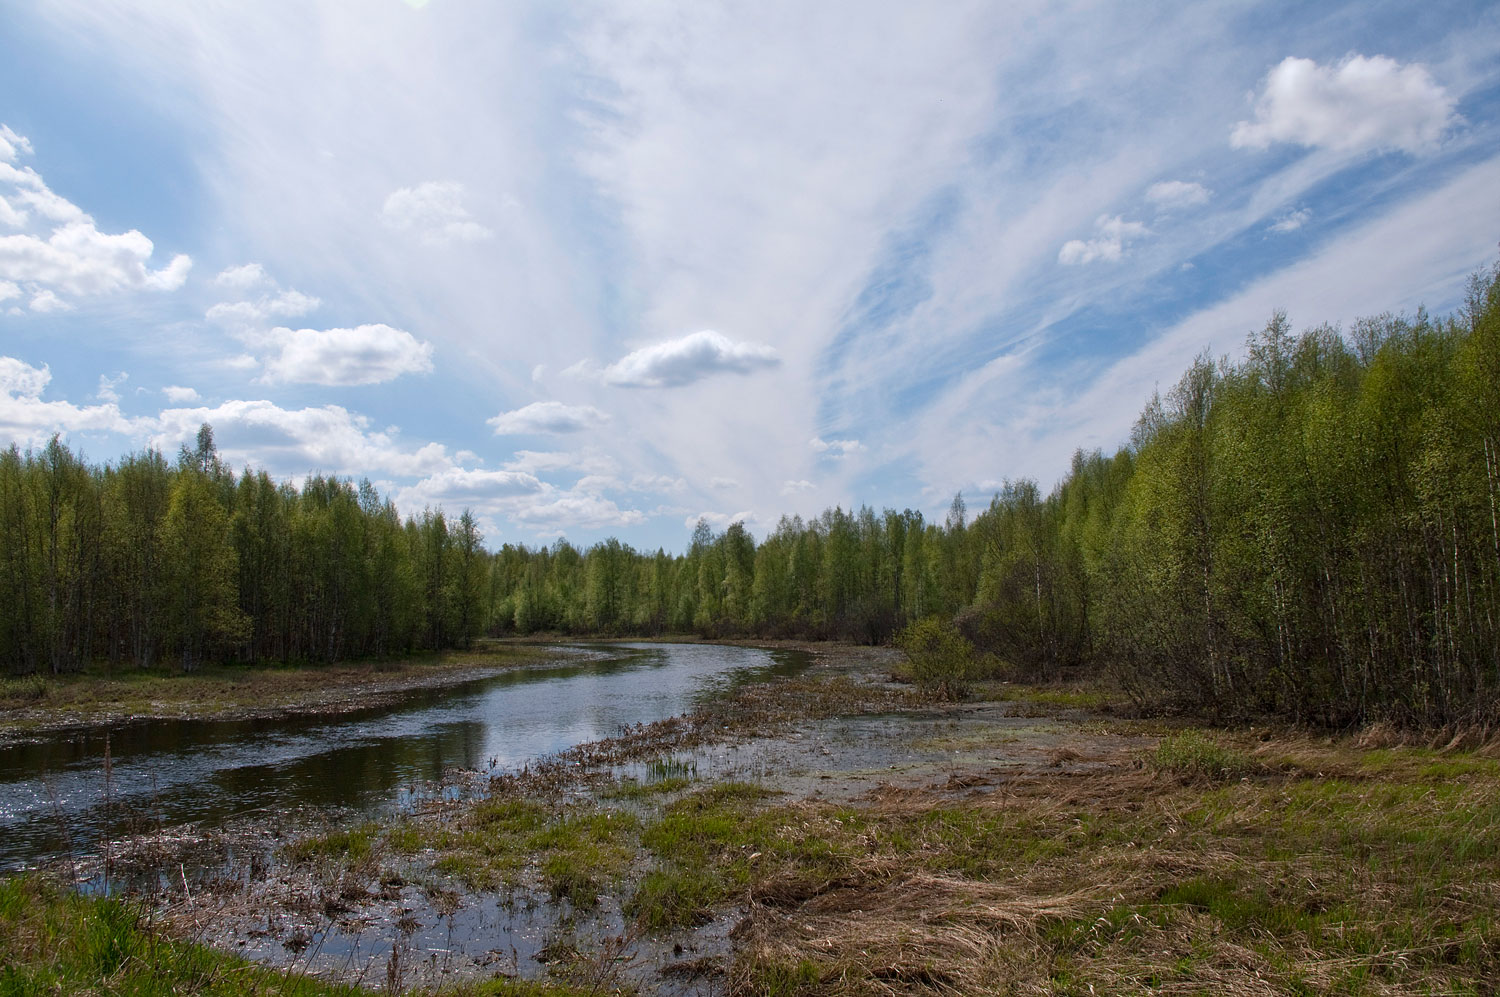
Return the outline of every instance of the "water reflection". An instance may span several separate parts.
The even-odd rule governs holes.
[[[374,811],[391,804],[403,788],[440,778],[448,768],[509,768],[582,742],[613,736],[626,726],[657,720],[690,709],[694,698],[715,685],[770,671],[787,673],[805,666],[803,655],[737,647],[643,644],[596,646],[594,657],[513,670],[495,677],[445,689],[412,691],[393,704],[339,715],[227,721],[166,720],[70,730],[36,742],[0,748],[0,868],[35,862],[71,851],[92,851],[105,834],[190,823],[215,824],[261,810],[332,806]],[[113,764],[107,800],[103,764],[107,735]]]

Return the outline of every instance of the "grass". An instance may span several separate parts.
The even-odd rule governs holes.
[[[578,908],[594,908],[601,891],[624,877],[635,855],[635,838],[640,826],[639,818],[628,812],[590,808],[584,805],[556,808],[537,801],[504,797],[481,802],[465,815],[456,829],[425,830],[425,844],[438,852],[434,867],[440,872],[455,877],[471,890],[492,890],[520,886],[532,872],[554,900],[566,899]],[[402,843],[410,849],[410,826],[402,830]]]
[[[895,789],[857,810],[802,804],[779,809],[772,821],[776,840],[754,842],[778,861],[756,866],[744,894],[756,898],[733,975],[742,993],[880,994],[940,991],[1067,993],[1491,993],[1500,969],[1500,762],[1470,754],[1406,749],[1376,752],[1303,738],[1245,747],[1238,735],[1188,731],[1165,738],[1141,768],[1124,765],[1097,775],[1019,777],[997,793],[971,800]],[[723,846],[698,853],[710,859],[702,874],[732,879],[738,857]],[[824,884],[815,891],[782,888],[796,878]],[[752,814],[742,826],[765,826]]]
[[[325,983],[300,974],[271,971],[197,945],[167,939],[132,905],[113,899],[90,899],[62,891],[31,875],[0,880],[0,997],[51,994],[111,994],[147,997],[174,995],[279,995],[283,997],[354,997],[368,991]]]
[[[1147,758],[1148,763],[1156,770],[1188,779],[1204,779],[1210,781],[1227,781],[1243,778],[1262,771],[1263,766],[1245,752],[1223,745],[1203,732],[1190,730],[1179,734],[1163,737]]]
[[[0,879],[0,997],[18,997],[115,995],[128,997],[375,997],[376,992],[359,986],[330,983],[299,972],[269,969],[191,942],[169,937],[139,906],[115,899],[88,898],[64,890],[35,874]],[[582,987],[562,982],[498,979],[457,984],[434,991],[406,991],[438,997],[582,997],[621,992],[620,986],[593,979]]]

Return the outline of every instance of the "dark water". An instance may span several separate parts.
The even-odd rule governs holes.
[[[165,720],[71,729],[34,742],[0,748],[0,868],[12,868],[66,855],[94,852],[105,836],[191,823],[212,827],[237,818],[301,807],[344,807],[373,813],[396,805],[408,789],[439,778],[450,768],[510,768],[581,743],[612,736],[625,726],[662,719],[690,709],[693,699],[716,684],[771,670],[792,673],[806,664],[799,654],[710,645],[632,644],[580,647],[562,662],[513,670],[494,677],[444,689],[412,691],[395,704],[340,715],[228,721]],[[112,763],[108,807],[103,762],[107,735]]]

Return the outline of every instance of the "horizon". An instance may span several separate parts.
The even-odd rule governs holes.
[[[1078,449],[1115,451],[1155,388],[1168,389],[1197,354],[1240,356],[1245,338],[1283,308],[1297,330],[1386,312],[1453,311],[1472,272],[1494,261],[1500,225],[1500,11],[1479,4],[1228,5],[1212,9],[962,6],[935,15],[893,4],[766,8],[738,15],[693,6],[477,9],[449,1],[277,4],[250,11],[69,1],[5,15],[0,69],[0,437],[26,448],[55,434],[95,462],[154,445],[170,456],[209,422],[226,463],[299,483],[309,473],[372,481],[407,517],[425,508],[474,509],[490,547],[620,539],[639,550],[681,551],[700,517],[717,532],[740,520],[762,539],[781,517],[835,508],[913,508],[937,523],[956,493],[987,499],[1007,479],[1031,478],[1050,492]]]

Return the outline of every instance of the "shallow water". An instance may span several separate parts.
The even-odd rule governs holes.
[[[565,659],[443,689],[415,690],[377,708],[335,715],[223,721],[156,720],[74,728],[0,749],[0,869],[95,851],[105,838],[189,823],[211,828],[261,812],[284,812],[299,807],[341,807],[374,814],[398,805],[405,794],[455,768],[504,770],[579,744],[612,736],[625,727],[682,713],[715,684],[773,671],[792,673],[807,665],[804,655],[712,645],[640,644],[573,646]],[[112,765],[109,780],[105,778],[106,741]]]

